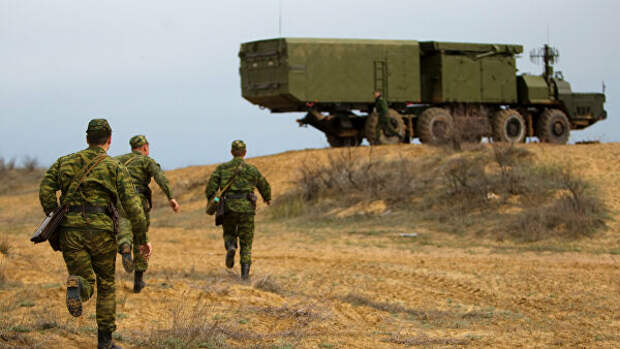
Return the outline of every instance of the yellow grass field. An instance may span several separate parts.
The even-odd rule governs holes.
[[[538,348],[556,347],[579,348],[620,348],[620,237],[618,226],[620,207],[620,144],[604,144],[557,146],[531,144],[522,146],[535,153],[535,161],[568,164],[581,176],[598,184],[603,200],[612,211],[607,231],[576,241],[543,240],[532,244],[437,231],[430,224],[395,219],[380,208],[376,215],[301,222],[275,219],[264,204],[259,205],[254,242],[251,282],[240,281],[238,263],[231,272],[224,267],[224,248],[220,228],[214,226],[213,217],[204,215],[204,184],[215,165],[191,167],[167,172],[182,204],[181,212],[174,216],[157,188],[150,236],[154,250],[146,277],[147,287],[140,295],[132,292],[132,279],[117,262],[117,342],[125,348],[171,347],[236,348]],[[33,245],[27,239],[43,217],[38,201],[38,182],[32,181],[0,195],[0,245],[8,246],[0,256],[0,348],[92,348],[96,346],[95,300],[87,302],[83,317],[74,319],[66,312],[64,283],[67,277],[61,253],[54,253],[47,244]],[[340,150],[324,149],[292,152],[250,159],[271,182],[275,198],[291,189],[300,163],[326,161],[329,153]],[[440,150],[420,145],[376,146],[373,157],[417,157]],[[361,157],[368,155],[368,146],[351,150]],[[418,237],[401,237],[402,233],[416,233]]]

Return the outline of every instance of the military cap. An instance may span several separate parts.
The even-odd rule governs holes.
[[[246,149],[246,147],[245,143],[241,140],[234,140],[231,145],[231,150],[234,151],[242,151]]]
[[[107,120],[105,119],[92,119],[89,123],[86,132],[87,134],[95,136],[99,135],[104,136],[111,134],[111,128]]]
[[[148,142],[145,136],[143,135],[135,135],[137,136],[133,136],[129,141],[129,143],[132,149],[134,149],[142,146],[146,144],[148,144]]]

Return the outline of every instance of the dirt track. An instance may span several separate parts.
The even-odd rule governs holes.
[[[356,223],[298,224],[267,219],[264,206],[259,211],[252,266],[252,283],[240,282],[237,265],[233,273],[223,267],[224,251],[221,233],[203,213],[202,184],[214,166],[182,169],[170,173],[172,182],[180,188],[183,212],[175,217],[158,200],[150,236],[155,249],[147,277],[149,285],[141,295],[132,294],[130,277],[118,266],[118,326],[124,347],[150,347],[143,342],[156,337],[158,345],[174,347],[183,331],[164,331],[168,329],[212,327],[215,340],[202,343],[204,347],[248,347],[253,344],[268,348],[489,347],[499,348],[560,346],[592,348],[620,348],[620,241],[616,222],[610,222],[610,229],[594,238],[565,244],[553,241],[532,245],[480,240],[433,231],[412,222],[393,222],[389,216],[371,218]],[[63,283],[66,277],[62,258],[47,246],[32,246],[26,241],[34,220],[22,220],[30,215],[40,215],[35,187],[13,196],[0,196],[0,207],[8,207],[8,203],[21,203],[25,210],[0,210],[0,233],[5,233],[12,247],[8,257],[0,256],[7,280],[0,290],[0,346],[32,346],[45,341],[44,347],[94,347],[94,300],[87,304],[84,317],[74,321],[65,311]],[[539,161],[569,162],[587,178],[596,178],[617,221],[620,207],[620,144],[557,147],[529,145]],[[290,188],[295,166],[301,161],[325,159],[327,150],[285,153],[251,160],[273,184],[275,196]],[[379,147],[372,156],[415,156],[436,150],[420,146]],[[419,232],[418,238],[399,237],[400,232]],[[361,148],[360,156],[367,156],[367,149]]]

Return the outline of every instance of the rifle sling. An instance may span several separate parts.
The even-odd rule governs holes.
[[[82,168],[82,173],[74,177],[67,190],[67,194],[65,196],[65,200],[70,197],[76,192],[77,192],[83,181],[90,172],[100,163],[107,157],[107,154],[101,154],[93,159],[86,167]],[[79,176],[79,180],[75,181]]]
[[[244,163],[242,161],[235,170],[235,171],[224,187],[222,189],[220,196],[223,196],[225,192],[229,189],[232,184],[233,180],[235,179],[239,172],[241,168]]]
[[[132,162],[138,158],[138,156],[133,156],[135,157],[132,157],[127,160],[122,164],[125,166],[127,166]]]

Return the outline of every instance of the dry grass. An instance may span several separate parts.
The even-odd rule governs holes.
[[[447,346],[452,347],[459,346],[465,346],[471,343],[469,342],[471,341],[463,339],[445,338],[430,337],[425,335],[409,336],[400,332],[392,335],[389,339],[385,340],[385,342],[408,346],[423,347],[433,347],[440,346],[444,347]]]
[[[329,315],[324,311],[319,310],[319,307],[315,304],[301,304],[291,305],[285,304],[281,306],[269,306],[250,309],[252,312],[265,314],[277,319],[292,319],[299,324],[307,325],[309,323],[316,320],[324,320],[329,318]]]
[[[0,255],[0,290],[8,286],[7,269],[6,258],[2,258]]]
[[[25,171],[30,172],[32,172],[40,168],[39,162],[37,158],[32,156],[25,156],[22,162],[22,167]]]
[[[21,193],[27,191],[38,191],[38,188],[33,188],[34,183],[39,184],[44,172],[40,169],[32,169],[34,170],[18,168],[20,169],[0,170],[0,195],[8,193]]]
[[[321,217],[339,207],[348,207],[363,202],[382,201],[392,210],[416,213],[412,219],[431,222],[448,231],[462,231],[463,227],[472,226],[476,221],[485,223],[477,228],[501,238],[510,237],[525,241],[536,241],[552,237],[574,239],[591,235],[605,228],[607,210],[594,186],[584,179],[573,174],[567,165],[539,165],[531,152],[515,145],[498,143],[492,145],[463,147],[464,151],[439,152],[425,157],[412,158],[401,155],[395,158],[374,158],[372,149],[368,150],[367,157],[361,158],[348,149],[330,153],[327,162],[308,161],[301,165],[295,188],[277,199],[271,212],[272,218]]]
[[[6,160],[2,157],[0,157],[0,175],[5,174],[6,172],[14,170],[16,167],[16,159],[14,158],[7,160]]]
[[[425,322],[431,323],[435,326],[440,327],[452,327],[459,326],[459,320],[462,324],[465,321],[489,321],[495,317],[495,312],[491,310],[483,311],[475,311],[473,310],[464,312],[456,311],[427,310],[415,309],[410,308],[403,305],[386,302],[378,302],[357,293],[351,293],[346,296],[339,299],[343,302],[358,306],[365,306],[393,314],[407,314],[410,319]]]
[[[269,292],[277,294],[284,294],[285,292],[282,286],[276,280],[273,276],[269,275],[261,278],[254,282],[253,287],[260,290]]]
[[[607,207],[601,201],[598,192],[592,185],[577,177],[569,169],[557,169],[552,171],[547,183],[549,187],[555,186],[555,200],[542,200],[543,204],[524,209],[522,213],[514,217],[510,223],[510,234],[514,237],[527,241],[537,241],[546,237],[555,236],[571,239],[591,236],[598,231],[607,227],[606,221],[610,219]],[[539,199],[539,192],[535,196]]]
[[[134,342],[142,346],[147,346],[151,348],[226,348],[223,331],[218,323],[209,321],[212,307],[205,303],[189,304],[177,303],[177,305],[171,309],[167,317],[171,323],[169,327],[160,327],[154,328],[148,333],[139,333],[135,334]]]
[[[1,235],[0,233],[0,254],[7,256],[9,256],[11,251],[12,247],[6,234],[2,233]]]

